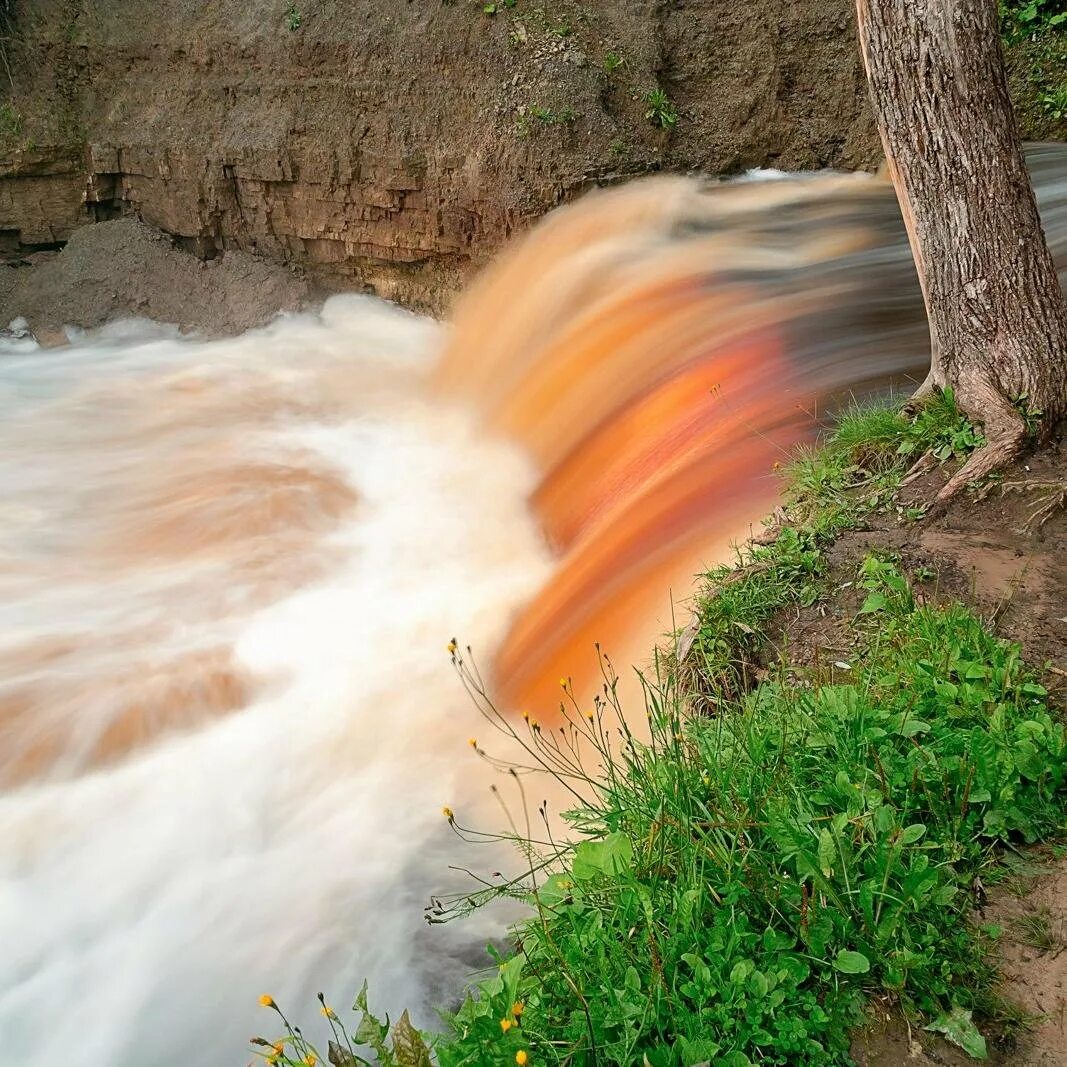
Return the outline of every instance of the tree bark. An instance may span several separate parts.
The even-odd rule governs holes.
[[[948,497],[967,481],[984,476],[1017,455],[1027,434],[1020,408],[1041,412],[1047,427],[1067,415],[1067,309],[1041,225],[1009,97],[1000,47],[997,0],[857,0],[859,36],[875,114],[917,267],[929,320],[932,356],[931,373],[919,392],[951,386],[962,411],[984,427],[987,446],[975,453],[939,495]]]

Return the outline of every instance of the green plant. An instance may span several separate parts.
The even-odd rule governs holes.
[[[482,9],[485,14],[490,15],[495,15],[499,10],[513,8],[518,0],[491,0],[491,2],[485,3]]]
[[[1012,931],[1016,940],[1041,952],[1046,952],[1060,947],[1061,942],[1053,929],[1051,914],[1047,908],[1043,908],[1038,911],[1016,918],[1011,925]]]
[[[517,127],[521,136],[526,136],[535,125],[545,126],[566,125],[574,123],[579,116],[573,109],[568,106],[557,112],[539,105],[530,105],[517,121]]]
[[[965,608],[920,606],[892,560],[871,556],[857,577],[866,594],[858,626],[860,643],[846,682],[798,682],[788,664],[740,696],[729,674],[731,650],[720,649],[722,700],[716,716],[690,718],[675,675],[663,665],[646,687],[648,738],[639,740],[617,704],[615,673],[605,668],[605,697],[582,714],[565,685],[564,730],[550,733],[532,722],[521,739],[534,765],[547,769],[579,795],[567,818],[579,842],[561,846],[548,832],[507,835],[521,848],[526,872],[499,886],[436,904],[440,914],[461,915],[500,894],[526,897],[536,913],[516,929],[517,952],[503,961],[508,970],[476,988],[450,1021],[454,1034],[436,1047],[441,1067],[504,1061],[499,1024],[505,1001],[516,996],[524,1006],[522,1038],[542,1062],[632,1064],[845,1062],[849,1027],[859,1019],[865,992],[893,995],[912,1013],[974,1052],[982,1041],[969,1016],[993,987],[981,934],[967,924],[973,879],[995,863],[999,843],[1045,836],[1063,827],[1064,734],[1043,705],[1045,694],[1021,666],[1018,649],[994,638]],[[797,535],[786,536],[775,580],[800,588],[813,565]],[[738,602],[720,614],[759,626],[764,604],[751,613]],[[475,670],[463,675],[482,706],[493,716]],[[456,833],[474,835],[448,812]]]
[[[0,137],[7,139],[16,138],[21,135],[23,128],[23,119],[21,114],[10,101],[5,101],[0,106]]]
[[[1002,33],[1009,40],[1024,36],[1060,30],[1067,27],[1067,12],[1063,7],[1062,0],[1004,0],[1000,0],[999,7]]]
[[[673,104],[662,89],[656,88],[647,92],[644,99],[647,107],[645,116],[652,124],[664,129],[672,129],[677,125],[678,113]]]
[[[603,65],[605,72],[609,75],[613,74],[623,65],[624,61],[621,55],[612,51],[608,51],[605,55],[603,61]]]
[[[301,28],[303,20],[303,15],[295,3],[290,3],[285,13],[285,23],[287,28],[290,32],[294,32]]]
[[[352,1012],[359,1012],[359,1020],[350,1032],[337,1013],[327,1002],[323,994],[319,992],[320,1012],[328,1023],[332,1036],[329,1041],[325,1060],[317,1047],[303,1035],[300,1029],[291,1025],[280,1007],[270,995],[260,996],[260,1005],[276,1013],[285,1031],[280,1039],[251,1038],[253,1052],[270,1067],[316,1067],[327,1064],[337,1067],[430,1067],[431,1062],[427,1039],[412,1024],[406,1010],[394,1024],[377,1017],[369,1008],[367,985],[365,981],[352,1007]]]
[[[476,755],[511,777],[522,809],[504,834],[481,833],[444,808],[450,829],[467,841],[510,840],[519,859],[514,873],[477,881],[470,891],[429,902],[430,922],[459,918],[503,896],[530,907],[489,977],[475,983],[429,1051],[421,1036],[410,1061],[385,1046],[387,1023],[355,1033],[362,1046],[385,1049],[384,1063],[476,1067],[488,1063],[652,1066],[848,1063],[849,1035],[870,995],[893,1000],[912,1019],[981,1057],[986,1048],[974,1014],[1018,1025],[1021,1017],[996,1000],[994,971],[985,958],[996,931],[971,922],[977,885],[1014,871],[1001,861],[1004,849],[1064,832],[1067,753],[1063,726],[1048,713],[1045,690],[1023,665],[1018,647],[1000,640],[963,605],[924,603],[893,558],[872,553],[861,562],[853,582],[863,595],[854,619],[848,660],[802,667],[766,640],[775,612],[823,596],[828,542],[874,509],[887,507],[913,455],[952,455],[975,447],[976,435],[947,394],[937,394],[911,415],[878,405],[846,411],[819,449],[808,450],[787,470],[787,515],[768,542],[740,549],[736,566],[708,572],[689,649],[656,655],[644,685],[645,717],[624,714],[611,661],[602,659],[604,685],[590,707],[579,705],[568,679],[562,679],[559,716],[549,729],[528,716],[516,724],[491,702],[477,667],[449,643],[457,673],[491,726],[511,747],[503,757],[472,740]],[[561,838],[545,804],[529,812],[525,784],[531,772],[548,773],[571,799]]]
[[[1045,112],[1052,118],[1059,120],[1067,117],[1067,85],[1059,85],[1043,93],[1040,98],[1041,105]]]

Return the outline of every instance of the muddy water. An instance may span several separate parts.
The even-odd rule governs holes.
[[[116,325],[56,353],[9,341],[0,360],[0,975],[0,1044],[4,1061],[42,1067],[245,1062],[245,1039],[264,1025],[254,998],[266,990],[309,1019],[318,988],[343,1001],[366,974],[383,1007],[426,1006],[465,965],[455,963],[493,927],[422,928],[420,906],[459,855],[439,813],[442,804],[480,808],[489,825],[500,819],[484,801],[491,776],[465,744],[480,723],[452,675],[444,645],[455,634],[485,653],[508,707],[551,708],[560,673],[588,684],[597,639],[623,660],[641,656],[688,591],[692,574],[774,503],[773,463],[814,432],[827,406],[922,375],[925,337],[921,307],[891,190],[877,179],[824,176],[716,186],[687,179],[657,179],[604,193],[558,213],[494,267],[464,300],[449,331],[370,299],[347,297],[231,341],[200,342],[142,323]],[[1062,261],[1067,247],[1067,154],[1047,149],[1034,164],[1048,227]]]
[[[426,399],[424,382],[439,342],[433,323],[354,296],[233,341],[197,343],[140,324],[113,330],[57,354],[7,353],[0,364],[5,419],[0,428],[0,479],[5,488],[0,539],[0,1043],[5,1064],[243,1063],[263,989],[312,1015],[319,986],[347,995],[367,971],[386,1004],[414,996],[429,970],[415,941],[428,882],[407,869],[443,872],[452,846],[441,830],[441,804],[464,800],[457,780],[475,715],[452,675],[445,646],[454,632],[490,648],[513,610],[543,583],[551,561],[526,504],[535,472],[516,447],[484,438],[464,413]],[[434,952],[450,951],[443,933]]]

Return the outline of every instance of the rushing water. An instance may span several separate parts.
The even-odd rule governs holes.
[[[0,358],[0,983],[0,1058],[29,1067],[244,1063],[247,1036],[264,1026],[254,999],[266,990],[308,1019],[320,987],[342,1002],[367,974],[380,1004],[425,1007],[466,964],[456,962],[489,928],[423,928],[420,905],[458,854],[439,808],[482,803],[489,774],[465,745],[479,721],[451,672],[444,645],[454,635],[495,656],[495,680],[511,706],[549,707],[559,674],[587,677],[598,638],[622,659],[638,654],[670,620],[669,588],[684,598],[690,575],[773,503],[772,464],[813,431],[825,406],[923,373],[925,333],[920,302],[891,189],[877,179],[825,176],[723,186],[665,177],[603,193],[559,212],[491,269],[460,306],[452,332],[367,298],[343,297],[235,340],[203,342],[145,323],[118,324],[57,352],[10,340]],[[1047,148],[1033,158],[1043,211],[1062,268],[1067,258],[1067,151]]]

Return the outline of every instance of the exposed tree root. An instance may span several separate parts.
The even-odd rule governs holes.
[[[938,461],[932,452],[927,452],[908,470],[901,482],[901,487],[905,487],[924,475],[937,466]]]
[[[953,498],[960,489],[1005,467],[1020,455],[1027,441],[1027,427],[1020,413],[989,381],[977,379],[958,389],[958,402],[961,408],[974,422],[982,422],[986,443],[974,452],[939,492],[936,499],[938,503],[943,504]]]
[[[1028,516],[1023,527],[1024,532],[1033,533],[1038,529],[1059,509],[1067,505],[1067,481],[1045,481],[1030,479],[1029,480],[1006,482],[1000,487],[1002,495],[1009,492],[1025,493],[1036,492],[1040,494],[1036,500],[1033,509]]]

